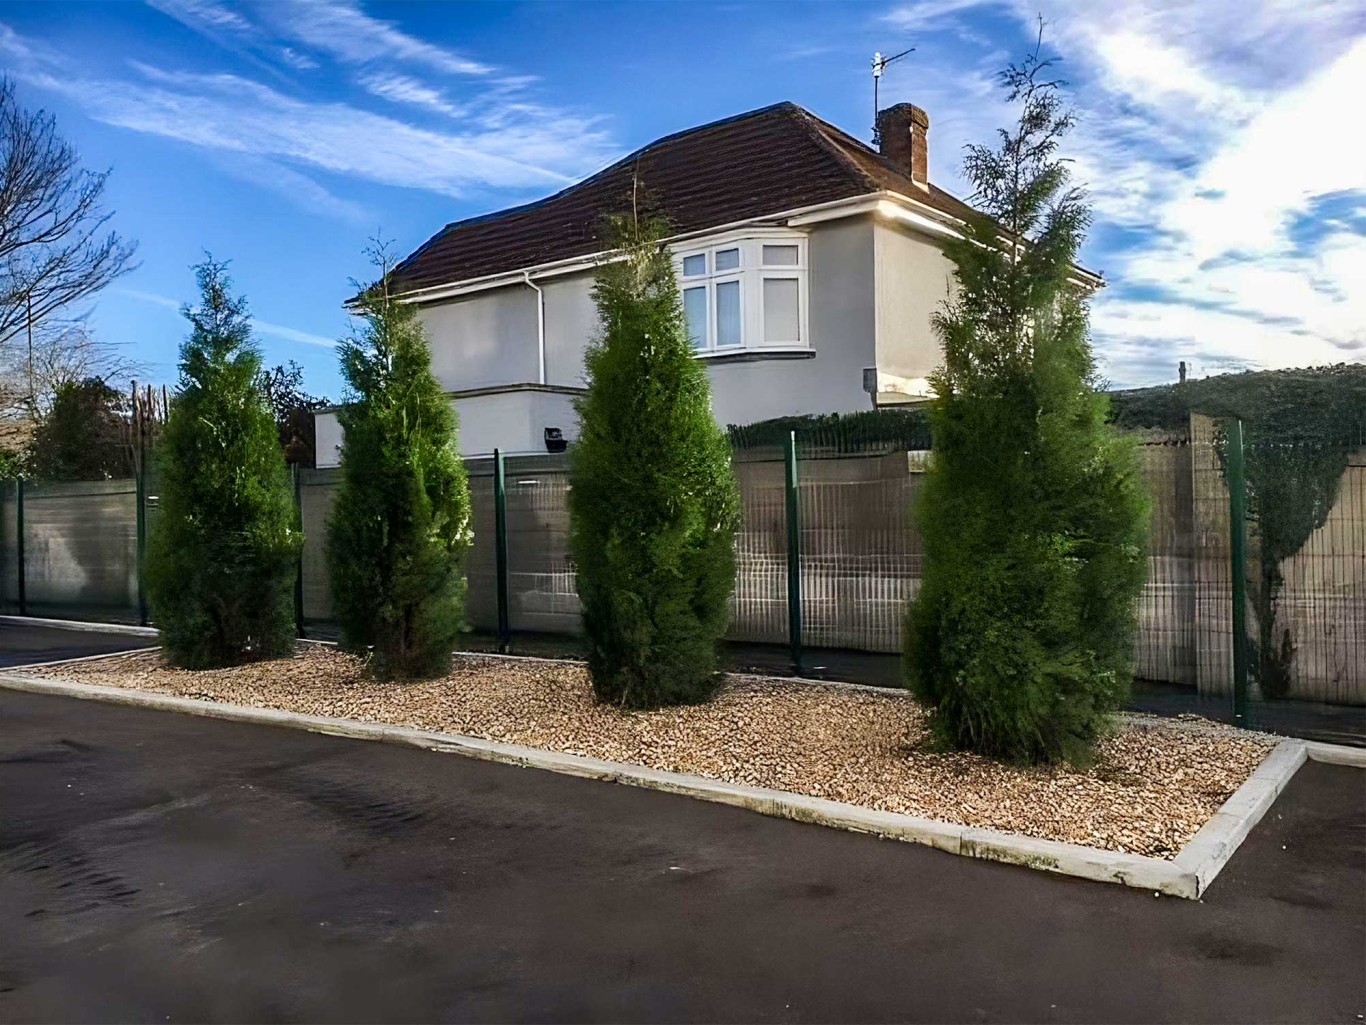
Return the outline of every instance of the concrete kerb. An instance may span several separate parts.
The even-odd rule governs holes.
[[[109,652],[105,652],[41,662],[24,663],[23,665],[8,667],[12,670],[17,669],[23,670],[49,667],[95,661],[105,661],[160,650],[161,645],[151,645]]]
[[[911,698],[910,692],[903,688],[797,676],[777,676],[754,672],[729,672],[725,674],[737,679],[774,680],[811,686],[872,693],[888,697]],[[158,628],[83,621],[46,619],[0,614],[0,623],[53,627],[59,629],[119,633],[159,638]],[[1308,741],[1311,751],[1310,757],[1314,760],[1366,768],[1366,749]],[[460,649],[453,651],[454,656],[549,664],[586,664],[583,658],[539,656]],[[1130,723],[1141,726],[1160,725],[1166,728],[1191,728],[1192,724],[1177,719],[1143,713],[1125,713]],[[295,643],[311,646],[337,648],[337,641],[300,637]],[[109,657],[105,655],[96,655],[89,658]],[[60,661],[79,661],[74,658]],[[1320,749],[1317,755],[1311,752]]]
[[[243,722],[286,727],[355,739],[378,740],[501,763],[626,784],[739,807],[764,814],[932,846],[942,851],[1194,899],[1200,896],[1309,754],[1309,744],[1284,740],[1174,860],[1121,853],[868,808],[778,790],[733,784],[697,776],[459,735],[172,696],[150,692],[1,673],[0,687]]]
[[[1307,757],[1314,761],[1351,767],[1366,769],[1366,748],[1319,742],[1305,742]]]
[[[0,624],[36,627],[84,632],[108,633],[155,638],[159,638],[159,631],[154,627],[150,627],[128,624],[43,618],[39,617],[8,615],[0,615]]]
[[[1295,773],[1307,761],[1307,745],[1299,740],[1282,740],[1252,774],[1178,853],[1173,863],[1195,877],[1197,893],[1203,893],[1278,797]]]

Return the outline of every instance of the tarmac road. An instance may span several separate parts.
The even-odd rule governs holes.
[[[0,691],[0,1021],[98,1021],[1358,1021],[1366,1009],[1366,795],[1360,769],[1306,765],[1200,903],[989,863],[654,792],[387,745],[41,695]]]

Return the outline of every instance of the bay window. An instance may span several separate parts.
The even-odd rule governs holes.
[[[689,336],[700,357],[747,351],[808,349],[806,239],[777,231],[771,235],[733,239],[702,246],[676,248],[676,260]]]

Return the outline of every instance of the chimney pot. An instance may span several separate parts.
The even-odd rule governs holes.
[[[916,185],[928,190],[928,143],[929,117],[923,109],[910,103],[900,103],[879,112],[877,120],[878,144],[880,153],[900,171],[910,177]]]

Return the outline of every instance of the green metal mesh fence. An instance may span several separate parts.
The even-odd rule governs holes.
[[[81,482],[26,482],[24,489],[24,572],[27,614],[44,617],[137,622],[136,488],[132,480]],[[5,596],[17,604],[18,550],[16,489],[12,484],[6,494],[5,529]]]
[[[17,532],[17,500],[18,482],[14,480],[0,481],[0,611],[19,612],[19,578]]]
[[[731,601],[730,624],[727,635],[732,640],[763,643],[784,643],[787,638],[787,558],[784,454],[781,448],[770,446],[736,451],[734,465],[741,501],[740,523],[736,543],[737,578]]]
[[[922,552],[912,516],[928,454],[918,444],[922,422],[910,416],[885,429],[858,417],[802,423],[797,432],[802,640],[809,647],[890,653],[901,650],[905,607],[918,588]],[[1265,536],[1270,527],[1248,514],[1248,689],[1255,709],[1273,703],[1263,680],[1271,643],[1286,675],[1284,697],[1349,706],[1366,705],[1366,445],[1355,445],[1325,464],[1320,451],[1248,453],[1249,466],[1318,467],[1323,495],[1300,544],[1275,564],[1278,580],[1274,602],[1266,602]],[[1140,458],[1153,506],[1148,584],[1140,600],[1137,675],[1227,704],[1232,691],[1233,655],[1229,490],[1222,438],[1215,422],[1195,416],[1189,432],[1146,435]],[[132,480],[26,485],[24,508],[26,604],[30,615],[136,621],[136,489]],[[574,573],[568,550],[568,461],[562,454],[507,458],[505,463],[509,626],[515,633],[575,634],[580,628]],[[782,438],[732,433],[742,508],[729,639],[785,645],[789,638],[786,486]],[[306,541],[301,562],[305,629],[325,630],[331,618],[324,529],[339,480],[339,470],[302,470],[299,495]],[[469,461],[475,539],[467,561],[467,623],[490,633],[498,627],[492,459]],[[0,488],[0,601],[6,611],[18,611],[17,488],[7,481]],[[156,517],[156,481],[148,480],[148,523]]]

